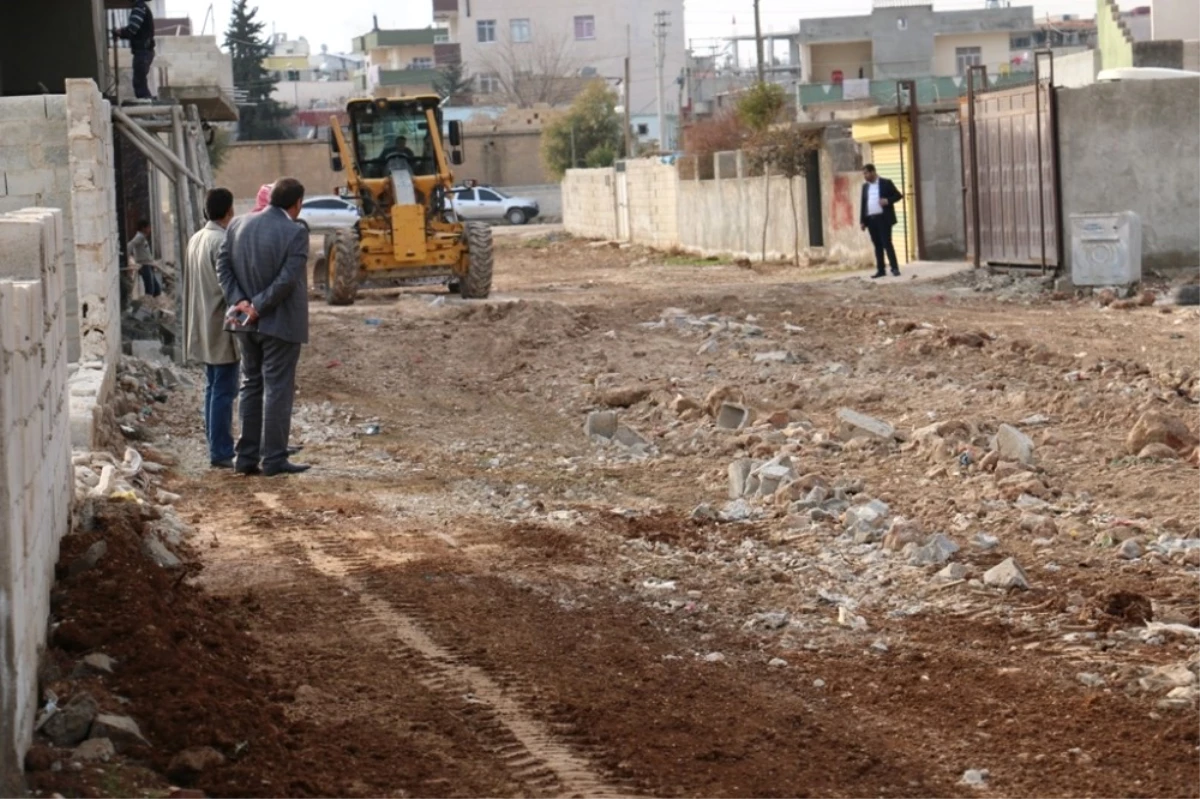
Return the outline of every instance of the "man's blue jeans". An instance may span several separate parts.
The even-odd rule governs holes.
[[[239,374],[239,363],[235,362],[228,364],[206,364],[206,387],[204,403],[205,429],[209,446],[210,462],[213,464],[234,459],[234,441],[232,433],[233,405],[238,390]]]

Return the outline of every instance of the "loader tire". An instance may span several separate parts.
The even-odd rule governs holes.
[[[337,306],[354,304],[357,294],[359,268],[359,248],[357,234],[352,230],[338,230],[334,236],[327,260],[326,300],[329,305]]]
[[[465,299],[486,299],[490,293],[493,275],[494,257],[491,226],[483,223],[469,222],[466,225],[466,235],[468,247],[468,270],[460,284],[460,295]]]

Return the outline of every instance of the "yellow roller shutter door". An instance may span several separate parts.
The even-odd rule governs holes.
[[[872,156],[878,172],[881,176],[892,181],[904,196],[904,201],[896,206],[897,225],[893,230],[893,243],[900,263],[904,265],[915,258],[916,242],[915,220],[909,210],[915,204],[915,195],[912,178],[912,166],[909,143],[907,135],[905,137],[902,169],[902,149],[899,142],[875,142],[872,147]]]

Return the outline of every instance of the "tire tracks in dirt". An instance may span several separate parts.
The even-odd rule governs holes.
[[[537,692],[508,675],[503,684],[480,668],[465,662],[456,652],[435,642],[416,618],[376,594],[362,577],[378,566],[377,554],[338,534],[305,526],[303,537],[295,535],[279,495],[257,492],[253,498],[276,518],[270,534],[279,538],[274,548],[351,591],[365,612],[363,618],[346,620],[347,629],[355,639],[366,639],[389,651],[425,688],[448,697],[461,697],[480,708],[471,723],[484,742],[514,778],[541,796],[621,797],[634,795],[632,790],[605,779],[593,764],[593,754],[574,730],[565,725],[548,725],[532,717],[525,708]]]

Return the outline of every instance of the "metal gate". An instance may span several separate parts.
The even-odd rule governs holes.
[[[972,67],[968,73],[968,95],[960,104],[960,124],[963,158],[964,212],[968,252],[977,268],[980,264],[1037,267],[1045,271],[1058,270],[1062,252],[1052,54],[1044,50],[1035,56],[1035,80],[1031,85],[995,90],[988,89],[986,67]],[[1042,75],[1043,60],[1049,64],[1049,75]]]

